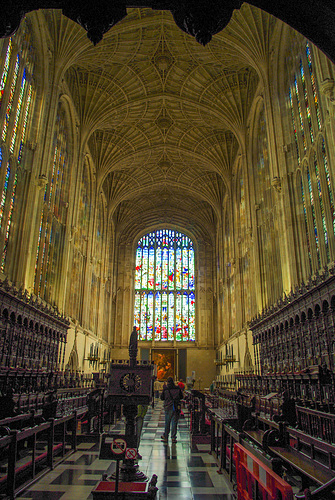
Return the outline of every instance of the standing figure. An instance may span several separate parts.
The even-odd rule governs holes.
[[[157,378],[154,383],[154,397],[157,399],[159,399],[160,396],[161,384]]]
[[[138,451],[140,443],[141,434],[143,426],[145,416],[147,412],[148,406],[139,404],[137,407],[136,425],[137,445],[137,457],[138,459],[142,459],[142,455]]]
[[[160,399],[164,401],[165,421],[165,431],[161,438],[163,442],[167,444],[170,431],[171,427],[171,433],[172,443],[177,443],[177,426],[180,414],[180,403],[183,397],[182,391],[179,387],[175,385],[172,377],[168,377],[166,386],[164,385]]]

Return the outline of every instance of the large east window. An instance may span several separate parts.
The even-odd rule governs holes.
[[[194,280],[194,250],[193,243],[189,237],[175,230],[162,229],[147,234],[138,241],[136,253],[135,288],[135,306],[134,319],[138,332],[139,340],[146,341],[195,341],[195,303]]]

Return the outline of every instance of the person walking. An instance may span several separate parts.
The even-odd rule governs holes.
[[[167,443],[170,432],[171,428],[171,433],[172,443],[177,443],[177,427],[180,414],[180,403],[183,397],[183,393],[179,387],[175,385],[172,377],[168,377],[166,386],[164,385],[161,395],[161,400],[165,401],[164,402],[165,420],[165,429],[164,434],[160,437],[164,443]]]

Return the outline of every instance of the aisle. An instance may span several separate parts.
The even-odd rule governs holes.
[[[185,419],[180,419],[177,437],[177,444],[165,444],[160,440],[164,429],[164,414],[161,400],[154,408],[149,407],[143,426],[141,441],[139,450],[143,458],[139,462],[139,469],[150,479],[154,473],[158,476],[158,490],[157,500],[234,500],[230,487],[222,475],[217,474],[218,468],[213,457],[208,453],[210,444],[199,444],[191,448],[187,414]],[[109,474],[114,470],[115,462],[110,463],[104,460],[99,460],[99,445],[90,443],[82,443],[71,457],[45,476],[17,499],[48,500],[81,500],[92,499],[91,492],[109,466]],[[123,423],[121,422],[112,428],[113,433],[123,431]]]

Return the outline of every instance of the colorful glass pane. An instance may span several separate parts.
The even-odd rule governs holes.
[[[175,255],[174,249],[170,247],[168,251],[169,255],[169,265],[168,278],[169,290],[174,289],[175,285],[174,280],[175,282],[175,266],[174,253]]]
[[[21,140],[18,157],[18,162],[19,164],[22,158],[22,154],[25,142],[25,137],[28,119],[30,107],[32,99],[32,93],[33,93],[32,89],[32,85],[29,85],[28,92],[27,101],[25,110],[24,114],[22,130],[21,135]]]
[[[4,272],[5,268],[5,263],[6,261],[8,244],[9,240],[10,230],[12,222],[13,213],[15,200],[15,196],[17,184],[17,180],[18,176],[17,173],[15,173],[13,185],[10,202],[9,212],[7,216],[7,222],[5,230],[5,236],[4,245],[1,262],[1,272]]]
[[[302,60],[300,60],[300,73],[303,91],[305,104],[307,118],[310,135],[311,141],[313,144],[314,138],[313,133],[311,116],[311,112],[309,104],[308,96],[305,78],[304,70]]]
[[[176,340],[181,342],[182,338],[182,311],[181,294],[182,293],[178,292],[176,298]]]
[[[310,272],[312,268],[312,261],[311,254],[310,241],[308,229],[307,213],[305,196],[304,191],[303,183],[302,178],[300,183],[301,191],[301,195],[303,207],[304,218],[306,237],[308,250],[308,254],[310,267]]]
[[[318,232],[316,222],[315,208],[314,201],[312,186],[311,178],[310,173],[308,168],[307,171],[307,177],[308,185],[310,200],[311,212],[312,216],[314,233],[316,246],[317,256],[319,266],[320,264],[320,260],[319,241]]]
[[[0,110],[1,108],[2,100],[7,79],[10,61],[12,49],[12,41],[10,37],[8,44],[4,66],[3,71],[0,82]]]
[[[134,325],[136,326],[137,330],[139,330],[140,324],[140,319],[141,301],[141,297],[139,292],[136,292],[135,294],[134,313]]]
[[[188,296],[187,292],[184,292],[182,299],[182,336],[184,341],[189,339],[188,330],[189,319],[188,308]]]
[[[320,113],[318,97],[315,78],[312,63],[312,57],[309,43],[307,41],[306,46],[306,52],[309,70],[312,86],[313,95],[314,99],[314,103],[316,112],[317,120],[319,129],[321,129],[321,124]]]
[[[8,163],[7,161],[7,168],[6,173],[3,190],[0,203],[0,227],[2,227],[3,223],[3,218],[5,205],[8,192],[8,187],[11,170],[9,161]]]
[[[182,268],[182,252],[180,247],[178,247],[176,251],[176,270],[175,268],[176,276],[176,289],[179,290],[181,289]]]
[[[16,111],[13,129],[12,131],[12,135],[10,143],[10,150],[13,154],[16,141],[19,120],[21,113],[22,109],[22,105],[25,92],[26,82],[27,84],[26,73],[26,69],[24,69],[21,84],[19,96]]]
[[[148,249],[146,246],[144,249],[143,247],[142,262],[142,288],[147,288],[148,284]]]
[[[155,295],[155,340],[160,340],[161,336],[161,293],[157,292]]]
[[[146,340],[146,327],[147,307],[147,295],[144,291],[141,296],[141,307],[140,326],[140,339],[142,340]]]
[[[188,287],[190,290],[194,289],[194,252],[193,248],[189,248],[189,282]]]
[[[138,247],[136,251],[136,255],[135,274],[135,289],[139,289],[141,286],[141,280],[142,260],[142,249]]]
[[[328,166],[328,162],[324,139],[322,142],[322,153],[324,170],[325,172],[328,189],[328,193],[329,197],[332,220],[334,235],[335,233],[335,209],[333,199],[332,187],[331,182]]]
[[[323,203],[322,189],[321,185],[321,181],[319,173],[318,164],[316,155],[314,155],[314,164],[317,186],[318,193],[319,199],[319,203],[321,214],[322,224],[324,236],[326,254],[327,258],[327,262],[329,262],[330,258],[329,249],[328,238],[328,234],[325,215]]]
[[[159,245],[156,249],[156,280],[155,278],[156,286],[156,290],[160,289],[162,285],[162,250],[160,246]]]
[[[168,340],[170,340],[170,341],[174,340],[174,308],[175,298],[174,293],[170,292],[169,295],[169,306],[168,325]]]
[[[16,61],[14,69],[12,81],[10,89],[9,97],[7,105],[2,134],[2,139],[5,141],[7,134],[8,127],[10,118],[11,115],[15,92],[17,79],[19,70],[20,63],[20,59],[18,54],[16,60]]]
[[[188,279],[189,275],[188,266],[188,252],[187,248],[184,247],[183,250],[183,290],[188,289]]]
[[[188,323],[189,331],[189,340],[191,341],[195,341],[195,296],[194,292],[191,292],[189,296],[189,325]]]
[[[148,283],[147,288],[153,290],[154,288],[154,283],[155,279],[154,276],[155,272],[154,263],[155,251],[153,247],[151,246],[149,249],[149,253],[148,272]]]
[[[154,296],[152,291],[148,295],[147,319],[147,337],[146,335],[147,340],[152,340],[153,332],[153,326],[154,310],[153,312],[154,304]]]
[[[166,290],[168,287],[168,252],[167,248],[164,247],[163,249],[162,256],[162,289]]]
[[[301,107],[299,92],[298,83],[297,79],[295,76],[294,85],[295,93],[297,104],[298,110],[298,114],[300,126],[300,134],[303,142],[304,152],[306,152],[307,148],[303,119]]]
[[[168,306],[167,293],[163,291],[162,296],[162,309],[161,330],[161,340],[167,340],[168,336],[168,329],[167,331],[168,325]]]
[[[296,150],[297,155],[298,163],[300,163],[300,158],[298,142],[297,133],[297,129],[295,121],[294,109],[293,105],[292,92],[290,88],[289,90],[289,104],[291,113],[291,117],[294,134]]]

